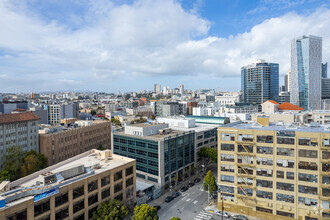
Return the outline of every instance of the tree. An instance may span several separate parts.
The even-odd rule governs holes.
[[[210,194],[211,194],[216,191],[217,191],[217,186],[215,178],[211,170],[209,171],[208,171],[204,179],[203,186],[204,191],[208,190]]]
[[[132,220],[158,220],[157,209],[154,207],[150,207],[150,206],[146,204],[142,204],[141,206],[136,206],[134,209],[134,216],[132,216]]]
[[[91,110],[91,112],[90,112],[93,116],[96,115],[96,111],[95,110]]]
[[[200,157],[203,161],[204,167],[205,165],[205,170],[211,162],[213,163],[217,163],[217,150],[213,148],[207,147],[202,147],[198,152],[198,157]]]
[[[31,150],[31,151],[26,153],[21,166],[21,171],[22,177],[25,176],[29,175],[35,172],[45,168],[47,167],[47,158],[42,154],[38,153],[35,151]]]
[[[3,170],[7,171],[9,176],[9,180],[12,181],[19,179],[22,175],[21,174],[21,166],[25,155],[20,146],[13,146],[7,149],[7,151],[8,153],[5,158],[6,158],[4,163],[3,164]]]
[[[155,114],[154,116],[153,114],[151,117],[152,120],[155,120],[156,118]]]
[[[125,218],[129,213],[129,211],[127,207],[122,205],[120,201],[118,200],[114,200],[107,202],[103,203],[98,207],[96,211],[93,212],[93,219],[96,220],[121,220]]]
[[[8,171],[4,170],[5,171],[0,171],[0,183],[3,181],[8,180]]]
[[[100,144],[97,149],[98,150],[102,151],[106,149],[107,148],[104,148],[102,144]]]
[[[182,220],[178,217],[173,217],[169,220]]]
[[[121,125],[120,121],[118,119],[112,118],[111,121],[112,124],[117,125]]]

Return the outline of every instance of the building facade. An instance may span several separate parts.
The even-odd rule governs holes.
[[[51,220],[64,219],[85,220],[92,219],[92,214],[101,203],[116,199],[120,200],[126,205],[132,207],[136,200],[136,189],[135,160],[112,154],[110,150],[104,151],[92,150],[84,153],[20,179],[14,182],[10,183],[10,191],[0,194],[1,205],[0,214],[0,219],[4,219],[25,220],[30,219],[43,220],[47,219]]]
[[[7,149],[13,146],[20,146],[23,152],[27,152],[33,150],[39,152],[38,126],[38,121],[40,118],[31,112],[23,112],[25,113],[5,114],[0,116],[0,165],[1,167],[5,160],[5,156],[7,153]]]
[[[79,107],[78,103],[68,103],[64,104],[57,104],[47,105],[48,121],[49,124],[59,124],[61,119],[68,118],[78,118],[79,116]]]
[[[322,78],[322,99],[330,99],[330,78]]]
[[[329,163],[330,157],[330,130],[326,127],[304,127],[298,128],[272,125],[263,127],[250,124],[241,124],[230,127],[224,127],[218,128],[218,183],[224,199],[224,206],[225,210],[258,217],[264,219],[298,219],[309,220],[330,218],[330,201],[329,177],[330,167]],[[219,195],[218,205],[220,209],[222,204],[221,195]]]
[[[243,102],[258,105],[270,99],[278,102],[279,86],[279,65],[275,63],[268,63],[263,60],[257,60],[256,62],[247,66],[241,67],[241,87],[243,98]]]
[[[175,177],[177,174],[180,179],[195,166],[195,136],[194,132],[188,132],[176,131],[166,128],[159,129],[153,125],[134,124],[136,125],[125,126],[125,132],[113,133],[113,149],[116,154],[136,159],[137,177],[146,181],[151,182],[163,190],[167,189],[175,183]],[[137,128],[136,132],[140,132],[141,127],[148,128],[144,136],[140,135],[131,135],[133,129]],[[129,131],[130,134],[126,133],[127,127],[130,127]]]
[[[309,110],[321,110],[321,87],[322,65],[322,39],[323,38],[309,35],[307,36],[303,36],[299,38],[293,39],[291,43],[291,60],[290,93],[290,97],[291,103],[299,106]]]
[[[48,159],[48,165],[52,165],[60,162],[89,150],[97,148],[101,145],[106,149],[111,149],[111,122],[107,121],[86,121],[87,125],[80,126],[73,128],[62,130],[58,132],[51,132],[43,134],[40,131],[39,139],[40,147],[40,153],[44,154]]]

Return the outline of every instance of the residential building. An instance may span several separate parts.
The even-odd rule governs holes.
[[[31,112],[23,112],[25,113],[6,114],[0,115],[0,168],[5,161],[5,156],[7,153],[7,149],[13,146],[20,146],[23,152],[27,152],[33,150],[39,152],[38,126],[38,121],[40,118],[36,115]]]
[[[217,95],[219,96],[215,96],[215,102],[218,102],[222,104],[220,105],[235,105],[235,103],[239,102],[239,95],[221,95],[223,96]]]
[[[184,85],[180,85],[180,94],[183,95],[184,95],[185,91],[184,89]]]
[[[276,125],[270,123],[266,117],[259,121],[262,125],[244,123],[218,128],[218,184],[223,195],[225,211],[235,212],[264,219],[278,220],[287,219],[330,219],[330,191],[329,187],[330,157],[330,131],[329,126],[318,126],[312,125],[303,127]],[[218,198],[218,208],[221,209],[222,204],[220,192]]]
[[[155,102],[151,102],[151,107],[154,115],[162,117],[180,115],[186,115],[186,109],[184,108],[184,104],[182,104],[178,102],[160,101],[157,101]]]
[[[55,104],[47,105],[48,119],[48,123],[53,125],[54,124],[59,124],[61,119],[68,118],[78,118],[79,116],[79,105],[76,103],[67,103],[63,104]]]
[[[72,157],[95,148],[98,148],[101,144],[106,150],[111,148],[111,121],[76,121],[72,127],[55,126],[47,127],[43,127],[39,132],[40,153],[44,154],[48,159],[48,164],[51,165],[58,163]]]
[[[275,63],[268,63],[264,60],[257,60],[257,61],[247,66],[241,67],[241,87],[243,98],[243,102],[247,103],[251,103],[255,105],[259,105],[265,101],[270,99],[278,101],[279,89],[279,65]]]
[[[293,39],[291,43],[291,62],[290,91],[290,99],[291,103],[299,106],[309,110],[321,110],[321,94],[322,60],[322,39],[323,38],[309,35],[305,35],[298,38]]]
[[[135,160],[114,154],[109,150],[103,151],[91,150],[39,171],[10,183],[10,190],[0,194],[0,219],[17,219],[21,220],[32,219],[63,219],[86,220],[91,219],[93,212],[97,209],[100,204],[114,199],[118,199],[131,208],[136,200],[136,189]]]
[[[259,107],[260,106],[256,105],[241,103],[237,103],[234,105],[227,105],[223,107],[220,108],[219,112],[220,114],[225,113],[254,113],[258,112]]]
[[[27,110],[29,107],[29,103],[25,101],[7,101],[5,102],[1,102],[0,105],[0,112],[3,114],[10,114],[13,110],[18,109],[23,109]]]
[[[40,94],[36,93],[31,93],[30,98],[33,99],[39,99],[40,98]]]
[[[213,95],[203,93],[201,94],[200,95],[200,101],[203,102],[214,102],[215,100],[215,96]]]
[[[136,159],[136,173],[137,177],[154,184],[157,189],[165,190],[175,183],[175,177],[177,174],[181,181],[182,177],[190,172],[195,166],[195,135],[193,131],[186,132],[169,129],[167,124],[132,124],[134,125],[125,126],[125,130],[113,134],[113,149],[116,154]]]
[[[192,102],[187,102],[187,115],[192,115],[193,113],[193,108],[196,107],[197,107],[198,102],[190,101]]]
[[[48,122],[48,117],[47,110],[46,110],[39,106],[33,106],[35,107],[30,107],[29,110],[33,112],[33,113],[39,117],[40,117],[39,122],[39,124],[47,124]]]

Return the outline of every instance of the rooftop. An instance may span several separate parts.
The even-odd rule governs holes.
[[[73,182],[113,169],[134,161],[133,159],[112,154],[110,150],[102,151],[96,150],[94,149],[81,154],[47,168],[39,171],[10,183],[11,191],[0,194],[0,200],[5,199],[6,201],[6,207],[15,205],[32,198],[36,195],[43,193],[55,188],[60,188]],[[44,182],[40,182],[41,178],[47,177],[51,175],[56,175],[55,181],[48,184]],[[78,168],[84,168],[74,175],[72,175],[72,170]]]
[[[271,123],[270,122],[269,126],[263,126],[255,122],[250,121],[252,122],[245,123],[229,124],[223,126],[221,126],[225,128],[232,127],[230,128],[245,129],[260,130],[279,131],[281,130],[299,132],[306,132],[325,133],[330,133],[330,126],[321,126],[301,125],[297,125],[291,124],[287,125],[283,125]]]
[[[160,141],[173,136],[182,135],[186,132],[182,131],[176,130],[170,130],[169,133],[163,134],[158,134],[146,136],[142,136],[136,135],[125,134],[125,132],[124,131],[120,131],[114,134],[119,135],[126,136],[130,137],[143,139],[155,141]]]
[[[139,123],[137,124],[131,124],[128,126],[135,127],[151,127],[156,126],[161,124],[165,124],[163,123],[152,124],[146,123]]]
[[[24,112],[24,113],[6,114],[0,115],[0,124],[6,124],[11,123],[22,122],[34,120],[38,120],[41,118],[31,112]]]
[[[267,102],[270,102],[274,104],[279,104],[279,103],[273,100],[268,100],[262,103],[263,104]]]
[[[305,109],[303,108],[298,106],[290,103],[288,102],[284,102],[286,103],[283,103],[278,106],[278,110],[289,110],[300,111]]]

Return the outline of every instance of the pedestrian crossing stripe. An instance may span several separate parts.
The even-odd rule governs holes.
[[[202,211],[198,214],[196,215],[198,216],[195,216],[194,220],[207,220],[211,218],[212,218],[212,214]]]

